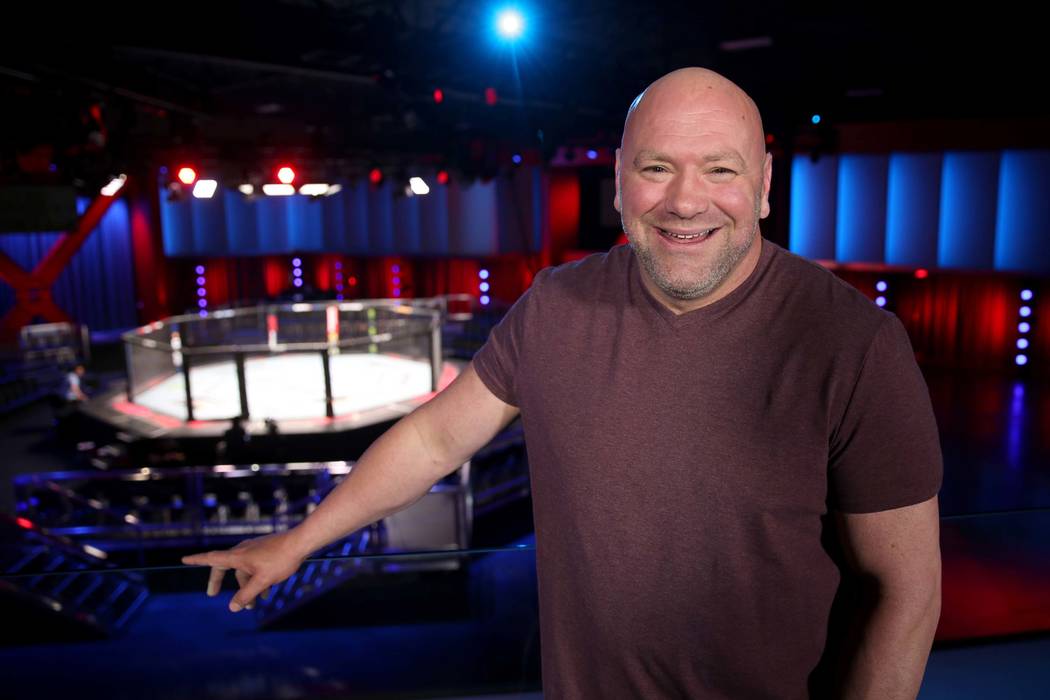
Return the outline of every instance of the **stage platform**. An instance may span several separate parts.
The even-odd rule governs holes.
[[[334,417],[325,416],[325,393],[317,355],[270,355],[249,359],[244,363],[250,416],[244,425],[250,434],[265,434],[268,418],[282,435],[343,432],[397,420],[432,397],[429,363],[393,355],[371,354],[351,354],[332,357],[331,370]],[[185,415],[186,399],[181,375],[170,375],[129,401],[125,389],[120,387],[83,404],[82,412],[137,439],[219,437],[229,429],[232,419],[240,414],[235,362],[230,360],[190,369],[195,420],[188,421],[178,416]],[[468,362],[448,359],[442,365],[438,385],[439,391],[452,382]]]

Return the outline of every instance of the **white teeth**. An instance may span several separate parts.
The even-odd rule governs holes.
[[[709,235],[714,229],[710,229],[705,231],[693,234],[679,234],[660,229],[664,234],[678,240],[692,240]]]

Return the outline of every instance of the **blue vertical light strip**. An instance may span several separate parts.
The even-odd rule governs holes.
[[[1011,470],[1017,470],[1023,467],[1022,457],[1025,416],[1025,390],[1024,383],[1020,381],[1014,381],[1007,430],[1007,464]]]
[[[367,233],[368,249],[361,252],[368,255],[381,255],[395,252],[393,233],[393,192],[391,183],[389,179],[385,179],[381,184],[369,190],[367,208],[368,215],[367,224]]]
[[[998,203],[995,230],[994,268],[998,270],[1044,274],[1050,272],[1050,236],[1046,231],[1050,216],[1050,150],[1013,151],[1003,151],[999,172]]]
[[[449,197],[454,197],[450,203],[450,255],[485,256],[495,254],[498,250],[499,222],[497,207],[497,190],[495,181],[477,182],[465,187],[458,187]]]
[[[794,156],[792,163],[789,235],[789,246],[792,252],[808,258],[830,260],[835,258],[835,223],[837,198],[838,158],[834,156],[823,156],[815,162],[806,154]]]
[[[194,252],[193,222],[189,202],[183,200],[170,202],[162,190],[161,195],[161,217],[162,233],[165,254],[171,256],[188,255]]]
[[[399,254],[417,254],[421,252],[420,217],[421,202],[435,195],[436,184],[427,195],[396,198],[394,202],[392,219],[394,247]]]
[[[280,196],[264,196],[254,201],[256,225],[259,235],[259,248],[261,252],[270,254],[290,251],[287,222],[288,214],[288,197]]]
[[[292,196],[288,205],[289,245],[291,250],[320,252],[324,250],[323,217],[323,198],[302,196]]]
[[[369,247],[368,241],[369,213],[369,193],[370,185],[366,180],[357,183],[342,194],[345,198],[345,231],[344,236],[347,243],[347,251],[358,254],[367,254]]]
[[[224,196],[214,196],[206,199],[188,197],[187,200],[191,209],[192,233],[194,243],[193,250],[194,254],[201,254],[213,256],[227,254],[227,233],[225,229]]]
[[[348,183],[339,183],[341,188],[338,193],[324,197],[322,204],[322,213],[323,243],[326,251],[345,251],[348,247],[346,237],[346,205],[348,193]]]
[[[449,251],[449,191],[454,186],[450,184],[440,185],[432,188],[430,194],[422,199],[420,205],[420,248],[423,253],[438,255],[447,255]]]
[[[937,265],[937,250],[942,158],[940,153],[894,153],[890,155],[887,190],[885,262],[889,264],[919,267],[932,267]]]
[[[840,262],[861,262],[884,263],[885,247],[888,157],[884,155],[849,154],[840,156],[836,213],[836,260]]]
[[[96,300],[79,300],[78,303],[88,303],[100,316],[95,329],[126,329],[137,325],[137,316],[134,274],[134,261],[132,245],[129,206],[124,198],[113,203],[102,220],[96,233],[99,237],[94,241],[92,255],[101,263],[106,289],[106,296],[101,304]]]
[[[258,244],[260,239],[255,216],[255,207],[254,200],[250,200],[238,191],[227,189],[223,192],[227,244],[229,252],[235,255],[251,255],[263,252]]]
[[[948,268],[991,269],[994,262],[996,217],[1000,154],[996,152],[961,152],[951,151],[945,153],[942,165],[942,178],[939,217],[938,248],[938,266]]]

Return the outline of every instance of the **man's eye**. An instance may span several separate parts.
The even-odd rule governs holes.
[[[649,172],[660,173],[667,172],[666,167],[659,165],[650,165],[652,166],[647,166],[642,170],[645,172]]]
[[[730,170],[732,169],[721,167],[712,169],[711,173],[717,175],[734,175],[735,171]]]

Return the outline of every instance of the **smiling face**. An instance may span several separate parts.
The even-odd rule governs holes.
[[[738,87],[715,73],[697,68],[678,70],[657,81],[632,105],[616,160],[616,208],[621,214],[623,228],[642,266],[644,283],[654,295],[677,314],[711,304],[738,287],[754,269],[760,255],[759,220],[769,214],[768,196],[771,173],[771,157],[765,153],[761,121],[754,103]]]

